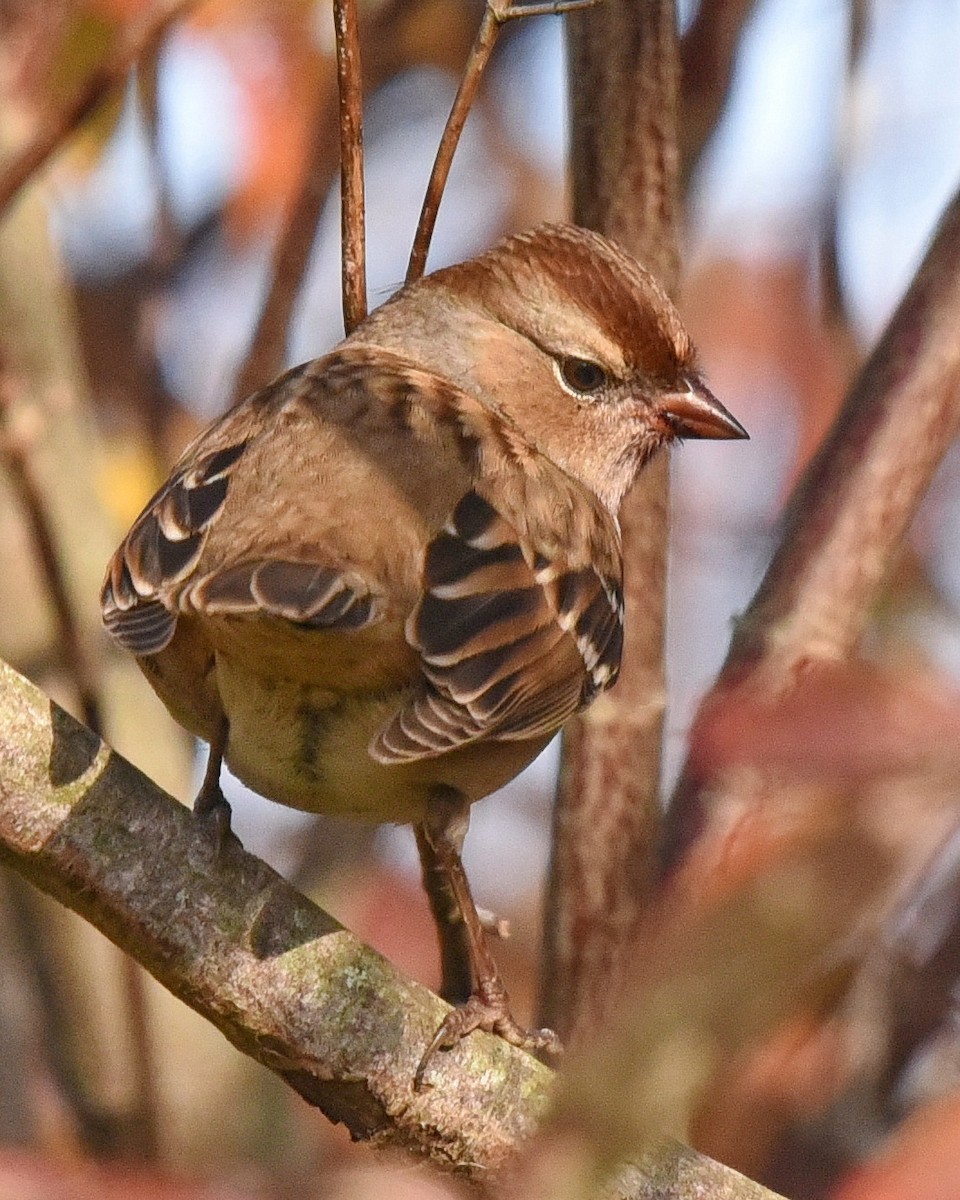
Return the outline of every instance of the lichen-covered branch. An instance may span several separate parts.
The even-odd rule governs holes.
[[[536,1060],[487,1035],[475,1036],[437,1062],[430,1075],[434,1086],[416,1095],[411,1086],[420,1054],[444,1014],[442,1002],[403,976],[236,843],[219,860],[189,813],[9,667],[1,665],[0,678],[0,859],[87,919],[223,1032],[238,1048],[270,1067],[333,1120],[345,1122],[356,1136],[398,1146],[478,1174],[497,1165],[534,1124],[544,1107],[549,1074]]]
[[[189,813],[9,667],[0,663],[0,860],[86,918],[155,975],[163,985],[217,1026],[236,1047],[269,1067],[332,1120],[344,1122],[357,1138],[399,1148],[485,1183],[536,1127],[546,1110],[551,1073],[529,1056],[492,1036],[473,1034],[431,1068],[431,1087],[415,1094],[412,1083],[419,1056],[445,1010],[440,1000],[402,975],[235,842],[218,857]],[[666,1144],[623,1172],[609,1194],[629,1200],[694,1200],[705,1177],[732,1200],[764,1200],[771,1195],[695,1153]]]

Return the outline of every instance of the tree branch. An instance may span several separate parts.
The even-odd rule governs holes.
[[[415,1094],[411,1086],[420,1054],[446,1009],[438,998],[406,978],[235,842],[218,858],[189,813],[6,664],[0,664],[0,860],[85,918],[150,971],[164,986],[218,1027],[235,1046],[275,1072],[308,1101],[363,1140],[404,1150],[476,1182],[485,1181],[532,1132],[545,1111],[551,1073],[529,1056],[490,1035],[473,1034],[430,1069],[431,1088]],[[717,1194],[735,1200],[768,1200],[773,1195],[691,1151],[666,1142],[637,1165],[625,1168],[605,1196],[629,1200],[695,1200],[707,1179]]]
[[[367,316],[363,144],[363,85],[360,51],[359,23],[356,0],[332,0],[336,40],[340,135],[342,300],[345,331],[348,335]]]
[[[544,1102],[550,1073],[532,1058],[489,1036],[471,1037],[459,1049],[441,1057],[429,1075],[435,1086],[415,1095],[411,1086],[420,1054],[442,1018],[445,1006],[425,989],[412,983],[234,842],[218,861],[188,812],[5,664],[0,670],[0,859],[94,924],[181,999],[215,1024],[233,1044],[274,1071],[333,1120],[345,1122],[355,1136],[406,1149],[477,1174],[498,1164],[518,1140],[530,1132]]]
[[[555,15],[592,7],[598,0],[554,0],[541,4],[514,4],[512,0],[487,0],[484,14],[466,64],[440,141],[423,202],[406,275],[406,282],[411,283],[423,277],[441,202],[460,137],[476,97],[483,74],[491,57],[502,27],[508,20],[530,16]]]
[[[665,687],[663,660],[665,608],[668,484],[667,458],[662,457],[645,469],[622,509],[626,608],[624,662],[621,680],[580,719],[567,726],[564,763],[557,803],[545,949],[543,1020],[570,1042],[597,1017],[604,996],[616,987],[625,940],[653,874],[653,853],[659,821],[659,774]],[[671,291],[676,291],[678,273],[676,112],[679,71],[673,0],[609,0],[568,25],[573,127],[574,218],[612,237],[649,267]]]

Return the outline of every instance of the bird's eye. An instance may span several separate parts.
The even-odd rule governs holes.
[[[577,357],[566,357],[559,360],[558,366],[561,379],[567,388],[580,395],[588,395],[597,392],[609,382],[607,372],[595,362]]]

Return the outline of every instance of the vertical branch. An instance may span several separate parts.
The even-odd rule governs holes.
[[[625,942],[653,875],[653,850],[659,823],[659,780],[665,685],[663,660],[668,496],[668,463],[663,456],[647,468],[627,498],[622,511],[625,569],[626,637],[623,672],[618,685],[568,728],[555,820],[552,869],[546,915],[543,1020],[571,1042],[599,1015],[603,995],[615,991]],[[575,220],[613,237],[658,275],[668,289],[675,293],[678,275],[676,114],[678,85],[678,55],[673,0],[608,0],[568,28]]]
[[[363,106],[363,86],[360,54],[359,25],[356,0],[333,0],[339,96],[341,176],[342,285],[344,325],[348,335],[367,315],[365,248],[362,110]]]

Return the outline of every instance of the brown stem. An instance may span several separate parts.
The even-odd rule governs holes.
[[[2,214],[21,189],[103,101],[122,85],[133,68],[145,58],[155,53],[169,28],[198,4],[201,0],[168,0],[124,33],[119,48],[90,74],[71,101],[58,112],[50,115],[29,144],[11,158],[0,171],[0,214]]]
[[[549,3],[512,5],[512,0],[488,0],[481,23],[471,50],[441,138],[427,187],[410,257],[406,278],[407,284],[416,281],[424,275],[431,242],[440,206],[456,150],[483,75],[499,36],[501,26],[508,20],[527,16],[554,15],[593,7],[597,0],[558,0]]]
[[[667,462],[662,458],[646,469],[622,507],[626,611],[624,669],[618,685],[568,729],[555,820],[553,858],[546,919],[542,1022],[558,1030],[565,1041],[576,1041],[602,1010],[604,996],[616,988],[626,936],[650,883],[659,816],[658,795],[665,682],[663,663],[668,493]],[[675,136],[678,64],[673,0],[608,0],[568,27],[573,129],[574,219],[611,236],[652,269],[672,292],[677,286],[677,156]]]
[[[367,316],[362,112],[363,104],[363,86],[360,53],[359,25],[356,0],[333,0],[339,95],[341,183],[342,287],[345,331],[349,334]]]
[[[782,691],[808,665],[845,659],[855,651],[880,590],[898,556],[903,536],[942,458],[960,430],[960,345],[955,334],[960,314],[960,192],[949,204],[926,256],[907,293],[851,389],[836,422],[788,501],[778,548],[755,597],[737,625],[728,656],[713,691],[719,691],[749,672],[773,692]],[[673,866],[696,835],[704,817],[701,783],[688,765],[681,778],[668,821],[664,858],[666,867]]]

